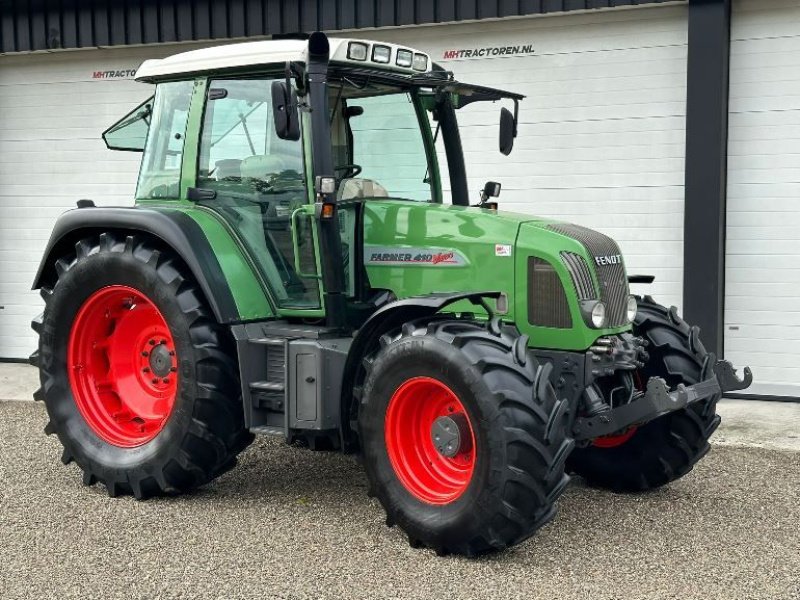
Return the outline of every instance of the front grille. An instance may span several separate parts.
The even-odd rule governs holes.
[[[554,268],[548,261],[537,257],[529,257],[527,270],[528,286],[528,320],[531,325],[559,328],[572,328],[572,321],[566,296],[561,280]]]
[[[600,288],[600,299],[606,305],[607,327],[617,327],[627,323],[626,313],[627,301],[629,294],[628,284],[623,263],[621,259],[615,264],[601,264],[595,261],[594,267]],[[547,227],[556,232],[576,240],[583,245],[592,257],[614,256],[621,255],[619,248],[615,241],[607,236],[587,228],[571,224],[552,224]]]
[[[579,300],[589,300],[597,298],[597,295],[591,273],[587,264],[583,257],[577,254],[569,252],[561,252],[561,257],[563,262],[570,274]]]

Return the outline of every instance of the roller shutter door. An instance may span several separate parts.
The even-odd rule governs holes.
[[[756,381],[748,393],[800,397],[800,4],[790,0],[748,0],[734,3],[732,17],[730,92],[725,315],[725,355],[736,364],[750,364]]]

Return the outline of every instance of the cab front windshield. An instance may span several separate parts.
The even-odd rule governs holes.
[[[425,138],[432,135],[427,111],[422,108],[423,92],[344,78],[329,83],[329,106],[331,113],[331,130],[332,150],[338,186],[338,200],[343,201],[370,198],[381,198],[430,202],[439,200],[438,174],[431,169],[436,154],[429,153]]]

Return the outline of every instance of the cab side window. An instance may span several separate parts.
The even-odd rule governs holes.
[[[182,81],[158,84],[153,102],[152,119],[149,125],[145,149],[138,182],[136,196],[141,199],[176,198],[180,196],[181,167],[184,147],[184,142],[188,113],[193,87],[193,81]]]
[[[209,92],[200,151],[198,185],[202,187],[237,189],[242,192],[268,193],[303,185],[303,166],[302,147],[299,142],[282,140],[275,134],[270,99],[271,80],[261,79],[243,79],[239,80],[214,80],[209,83]]]

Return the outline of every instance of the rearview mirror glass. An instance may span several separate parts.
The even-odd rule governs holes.
[[[499,144],[499,149],[502,154],[509,155],[512,150],[515,136],[515,125],[513,115],[507,108],[503,107],[500,113]]]
[[[297,106],[297,98],[294,90],[283,81],[273,81],[271,88],[273,117],[277,136],[282,139],[296,141],[300,139],[300,133],[299,120]]]

